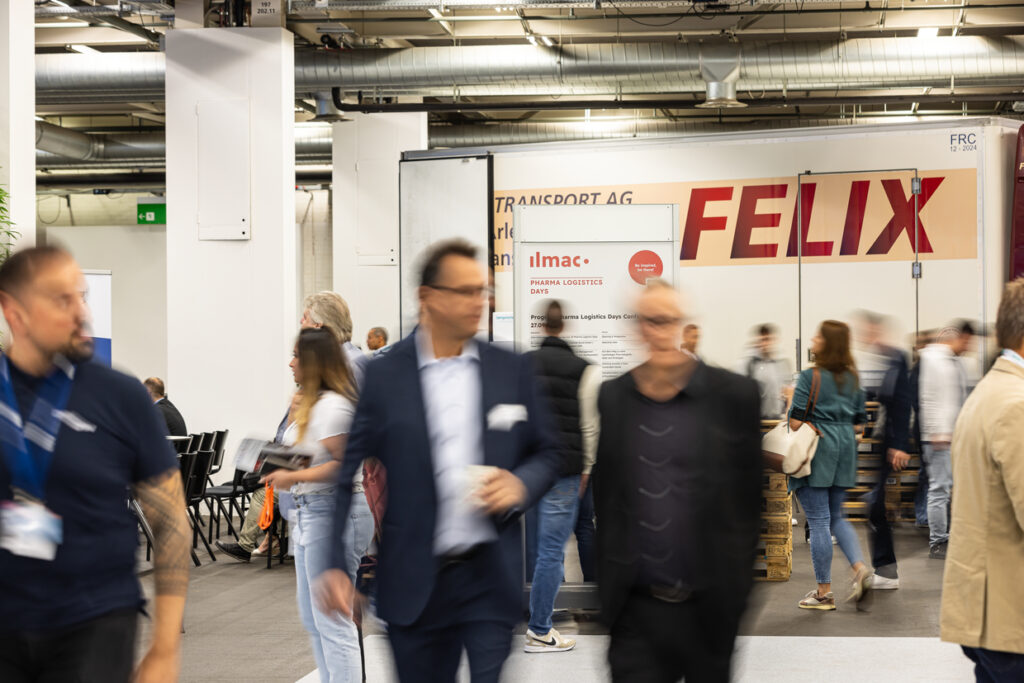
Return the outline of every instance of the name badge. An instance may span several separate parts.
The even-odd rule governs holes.
[[[0,505],[0,547],[18,556],[48,561],[54,560],[58,547],[62,541],[62,521],[60,517],[49,510],[42,503],[25,501],[3,501]]]

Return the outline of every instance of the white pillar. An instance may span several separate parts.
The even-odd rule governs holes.
[[[396,340],[399,333],[399,293],[400,275],[397,257],[399,246],[399,163],[402,152],[427,149],[427,115],[423,113],[405,114],[351,114],[353,120],[333,123],[333,215],[334,289],[348,301],[353,318],[355,343],[365,347],[366,332],[372,327],[381,326],[387,328],[390,340]]]
[[[8,202],[9,219],[15,224],[11,227],[21,235],[13,244],[16,248],[35,245],[36,221],[35,173],[35,144],[34,3],[23,0],[0,0],[0,186],[9,193]]]
[[[288,365],[298,329],[293,99],[294,95],[293,34],[278,28],[206,28],[169,31],[166,38],[167,176],[168,389],[189,419],[192,432],[230,428],[229,450],[241,438],[254,434],[272,437],[285,411],[293,385]]]

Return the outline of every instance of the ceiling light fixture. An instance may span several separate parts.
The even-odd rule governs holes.
[[[59,22],[34,23],[34,28],[38,29],[57,28],[86,28],[90,26],[89,23],[82,21],[63,21]]]
[[[541,40],[545,46],[549,47],[553,47],[555,45],[555,41],[551,37],[547,36],[541,36]]]
[[[530,44],[536,46],[537,44],[537,39],[534,35],[530,34],[526,36],[527,39]]]
[[[937,37],[939,28],[935,27],[922,27],[918,29],[917,36],[919,38],[932,38]]]
[[[82,54],[100,54],[100,51],[87,45],[81,44],[73,44],[65,46],[69,49],[75,52]]]

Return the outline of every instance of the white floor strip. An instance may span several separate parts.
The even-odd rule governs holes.
[[[927,638],[867,638],[750,636],[739,638],[733,662],[736,683],[825,683],[863,680],[878,683],[957,683],[973,681],[973,667],[958,646]],[[503,679],[509,682],[571,680],[575,683],[605,683],[609,680],[605,657],[608,638],[604,636],[575,636],[578,643],[575,651],[530,656],[521,650],[521,637],[515,638],[513,650],[504,670]],[[368,683],[396,683],[390,647],[385,636],[368,636],[364,642]],[[297,683],[319,683],[318,671],[313,671]],[[465,658],[460,669],[459,682],[469,681]]]

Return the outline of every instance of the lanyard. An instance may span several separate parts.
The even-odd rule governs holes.
[[[1006,349],[1002,352],[1002,356],[1008,360],[1017,364],[1020,366],[1024,367],[1024,358],[1016,352],[1010,349]]]
[[[74,379],[74,366],[61,356],[54,360],[56,367],[42,383],[30,412],[27,424],[23,422],[14,390],[9,362],[6,356],[0,355],[0,450],[11,475],[12,488],[19,489],[41,501],[45,498],[45,487],[60,426],[60,414],[67,406]]]

